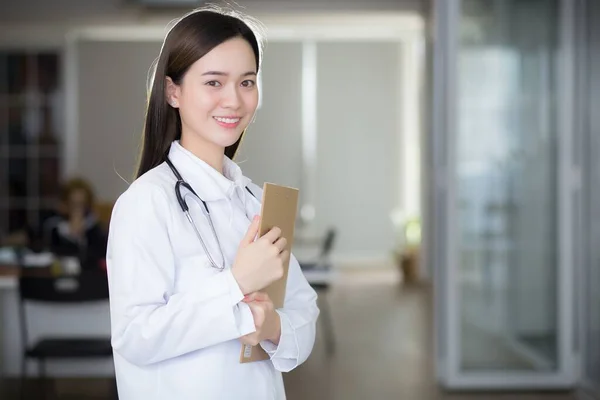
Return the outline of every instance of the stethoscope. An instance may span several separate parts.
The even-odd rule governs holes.
[[[195,233],[210,261],[212,267],[222,270],[225,268],[225,260],[224,253],[214,226],[212,219],[210,215],[210,211],[206,203],[182,177],[179,172],[168,157],[166,157],[166,162],[177,179],[175,186],[175,194],[178,202],[182,210],[192,227]],[[189,212],[189,208],[181,192],[182,187],[187,189],[201,201],[203,205],[202,209],[208,221],[221,254],[221,265],[217,264],[211,255],[206,245]],[[254,195],[246,185],[246,190],[254,197]]]

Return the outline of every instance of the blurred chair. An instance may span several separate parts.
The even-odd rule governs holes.
[[[20,393],[23,400],[25,389],[24,383],[27,375],[27,361],[33,359],[38,362],[39,376],[42,381],[41,391],[45,394],[46,372],[46,361],[50,359],[79,359],[108,358],[113,356],[110,337],[42,337],[35,342],[30,344],[26,311],[27,303],[48,304],[81,304],[108,300],[108,285],[106,273],[102,271],[89,271],[76,276],[56,277],[42,277],[20,276],[19,281],[19,305],[23,351]],[[114,398],[117,399],[116,382],[114,380],[112,389]]]
[[[304,262],[300,261],[300,266],[308,282],[319,294],[323,294],[325,298],[319,297],[319,302],[325,335],[326,347],[328,353],[333,354],[335,350],[335,345],[332,318],[329,303],[327,297],[331,285],[334,279],[334,273],[330,259],[330,255],[334,245],[336,236],[336,230],[329,227],[323,240],[320,252],[316,260],[311,262]]]

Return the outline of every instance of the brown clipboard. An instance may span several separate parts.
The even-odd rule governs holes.
[[[261,217],[258,237],[262,236],[274,227],[278,227],[282,230],[282,235],[287,241],[286,249],[290,254],[293,244],[294,234],[299,195],[299,189],[264,182],[261,209]],[[282,278],[274,282],[266,288],[262,290],[267,293],[273,302],[276,309],[283,307],[284,303],[289,265],[289,257],[284,263],[284,273]],[[259,346],[242,345],[240,356],[240,363],[245,363],[269,359],[269,355]]]

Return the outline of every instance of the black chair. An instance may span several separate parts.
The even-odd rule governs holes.
[[[311,262],[300,262],[300,266],[309,284],[320,294],[319,299],[319,303],[321,311],[321,318],[323,322],[327,352],[332,355],[335,350],[335,344],[333,326],[330,308],[327,296],[333,280],[333,269],[329,258],[335,242],[336,234],[336,230],[330,227],[327,231],[318,256],[316,260]]]
[[[34,343],[29,343],[28,327],[26,311],[26,303],[34,303],[77,304],[108,300],[108,285],[106,271],[88,271],[76,276],[52,277],[23,276],[19,278],[19,288],[20,300],[19,304],[21,331],[23,351],[20,393],[24,399],[25,388],[24,384],[27,374],[27,361],[33,359],[37,361],[41,380],[41,391],[45,395],[46,371],[46,361],[50,359],[73,359],[112,358],[113,354],[110,337],[43,337]],[[116,381],[113,381],[112,396],[116,397]]]

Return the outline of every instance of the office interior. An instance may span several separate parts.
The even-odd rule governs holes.
[[[309,282],[318,290],[321,313],[314,352],[307,362],[285,376],[287,399],[600,399],[600,232],[594,218],[600,214],[600,119],[594,109],[600,98],[600,2],[592,0],[239,0],[236,5],[265,24],[267,43],[260,75],[260,105],[236,160],[254,183],[273,182],[301,189],[294,249]],[[107,269],[101,255],[113,203],[132,181],[143,124],[148,69],[160,50],[168,22],[201,3],[182,0],[100,0],[76,1],[7,0],[0,9],[0,399],[17,399],[24,389],[26,398],[105,399],[114,398],[114,371],[109,347],[110,321],[108,300],[100,295]],[[67,212],[61,190],[67,183],[80,194],[91,188],[98,247],[75,253],[52,241]],[[28,349],[46,337],[94,338],[92,356],[41,361]],[[25,278],[42,279],[60,289],[81,288],[81,300],[51,305],[33,301],[22,309]]]

